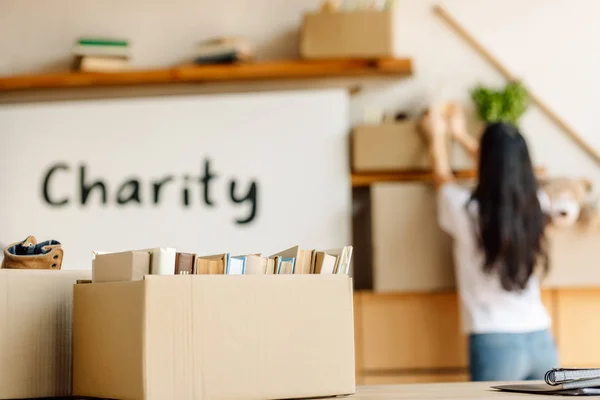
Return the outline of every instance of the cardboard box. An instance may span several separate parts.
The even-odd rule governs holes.
[[[373,262],[373,287],[375,292],[419,292],[451,289],[455,287],[452,240],[439,226],[437,219],[436,194],[432,185],[428,183],[384,183],[371,186],[371,211]]]
[[[91,271],[47,270],[22,270],[0,269],[0,399],[7,399],[71,396],[71,361],[72,309],[73,287],[77,280],[90,280]]]
[[[600,287],[600,272],[598,268],[598,259],[600,259],[600,232],[587,232],[578,225],[567,228],[552,228],[547,231],[547,237],[549,241],[549,247],[550,269],[549,273],[542,282],[544,287]]]
[[[352,135],[352,167],[355,172],[377,172],[407,170],[431,170],[431,159],[428,148],[427,143],[418,132],[415,119],[397,122],[374,125],[361,125],[354,128]],[[448,150],[450,155],[451,145],[449,141]]]
[[[89,284],[76,285],[74,293],[74,395],[86,397],[163,400],[168,399],[237,399],[274,399],[330,396],[354,393],[355,387],[352,288],[351,278],[344,275],[203,275],[151,276],[142,281]]]
[[[392,57],[394,53],[394,27],[395,13],[391,10],[381,11],[322,12],[305,14],[302,29],[300,51],[302,57],[309,59],[317,59],[355,57]]]

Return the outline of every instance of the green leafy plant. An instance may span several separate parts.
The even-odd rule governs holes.
[[[509,82],[504,89],[501,91],[485,87],[481,85],[477,86],[471,93],[472,100],[474,101],[479,115],[482,120],[487,123],[502,122],[509,122],[517,126],[518,121],[528,108],[529,102],[527,91],[520,82]]]

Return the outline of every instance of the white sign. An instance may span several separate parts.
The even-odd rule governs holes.
[[[223,252],[238,254],[255,252],[274,253],[296,244],[312,248],[330,248],[350,244],[351,194],[347,143],[348,125],[348,98],[343,90],[316,91],[92,101],[0,106],[0,132],[2,139],[0,162],[0,242],[4,245],[22,240],[31,233],[39,240],[55,239],[63,243],[65,253],[63,269],[90,268],[92,250],[111,251],[155,247],[174,247],[181,251],[208,254]]]

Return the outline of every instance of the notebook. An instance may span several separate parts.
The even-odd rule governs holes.
[[[518,393],[544,394],[549,395],[579,396],[584,395],[590,396],[591,395],[600,395],[600,388],[590,387],[592,388],[577,388],[569,389],[565,388],[561,385],[553,386],[545,384],[537,384],[534,383],[530,384],[520,384],[510,385],[492,386],[492,388],[502,391]]]
[[[495,389],[506,391],[524,393],[543,394],[566,395],[600,395],[600,369],[564,369],[556,368],[548,371],[545,375],[545,380],[546,384],[523,384],[494,386]]]

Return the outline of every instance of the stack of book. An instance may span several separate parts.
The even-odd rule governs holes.
[[[139,250],[119,253],[93,252],[93,264],[94,276],[103,280],[117,280],[112,277],[120,274],[124,271],[116,271],[116,264],[125,264],[131,272],[126,273],[128,279],[137,279],[129,277],[137,276],[140,280],[145,275],[189,275],[193,274],[206,275],[245,275],[268,274],[349,274],[353,247],[347,246],[338,249],[324,250],[308,250],[295,246],[270,256],[264,256],[259,253],[233,256],[229,253],[210,255],[180,252],[172,248],[159,248]],[[122,263],[120,259],[126,260]]]
[[[126,70],[130,67],[130,48],[127,40],[122,40],[98,38],[80,38],[75,44],[73,51],[74,57],[73,70],[77,71],[94,72],[116,72]]]
[[[211,39],[198,43],[195,49],[194,64],[224,64],[251,61],[253,57],[253,49],[249,42],[240,37],[220,37]]]

